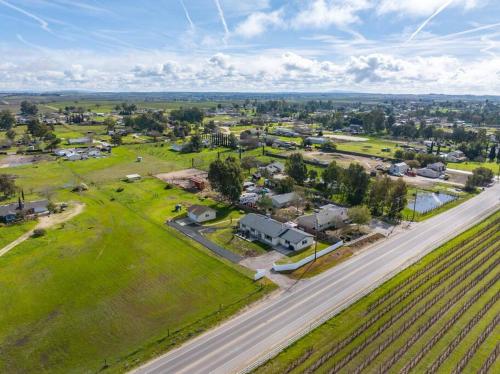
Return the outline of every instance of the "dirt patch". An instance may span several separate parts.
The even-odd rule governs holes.
[[[357,251],[361,249],[365,246],[373,243],[385,237],[383,234],[379,233],[375,233],[373,234],[368,236],[356,241],[356,242],[346,245],[354,251]]]
[[[354,251],[350,248],[348,246],[344,246],[328,254],[323,256],[308,264],[286,275],[294,279],[309,278],[321,273],[326,270],[344,261],[353,255]]]
[[[368,138],[351,136],[347,135],[333,135],[327,134],[323,137],[337,139],[337,140],[341,140],[349,142],[362,142],[370,140]]]
[[[202,170],[192,168],[186,169],[168,173],[163,173],[155,175],[155,177],[167,183],[175,185],[184,189],[189,189],[193,188],[193,180],[197,180],[202,181],[204,185],[208,185],[208,173]]]
[[[8,155],[0,160],[0,168],[4,168],[13,167],[32,164],[43,161],[52,159],[52,157],[48,155]]]

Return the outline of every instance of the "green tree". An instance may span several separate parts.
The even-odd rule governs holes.
[[[14,141],[16,137],[17,134],[12,128],[8,130],[7,129],[6,136],[9,140]]]
[[[285,168],[287,175],[294,179],[299,185],[303,185],[303,184],[307,177],[307,168],[301,153],[294,153],[289,156],[286,162]]]
[[[288,193],[293,191],[295,186],[295,182],[293,178],[289,177],[287,177],[283,179],[278,180],[275,189],[275,191],[281,194]]]
[[[267,212],[268,210],[272,209],[273,205],[272,199],[271,198],[267,196],[264,196],[258,200],[257,204],[259,207],[260,208]]]
[[[256,157],[252,156],[246,156],[242,158],[241,163],[241,167],[249,172],[250,172],[252,168],[255,168],[259,166],[259,161]]]
[[[114,118],[110,117],[105,117],[107,118],[103,121],[103,125],[106,127],[106,131],[114,131],[116,126],[116,121]]]
[[[189,150],[192,152],[200,152],[202,148],[202,140],[200,135],[199,134],[195,134],[191,136],[191,137],[189,145]]]
[[[360,205],[362,206],[357,206],[353,207],[348,210],[348,215],[352,222],[356,224],[359,231],[359,226],[362,225],[369,223],[371,219],[371,214],[369,208],[365,205]]]
[[[116,146],[118,146],[122,144],[123,140],[121,135],[117,133],[113,133],[113,135],[111,137],[111,142]]]
[[[387,215],[390,218],[401,218],[401,214],[402,210],[406,207],[407,203],[407,185],[402,179],[398,179],[393,185],[390,192],[389,199],[390,199],[389,208]]]
[[[5,109],[5,110],[0,111],[0,129],[3,130],[10,130],[14,126],[16,121],[14,116],[9,110]]]
[[[219,159],[212,162],[209,167],[208,178],[213,189],[220,193],[223,197],[233,203],[237,202],[243,190],[243,175],[238,161],[234,157],[229,157],[223,161]]]
[[[41,139],[47,135],[50,131],[50,129],[46,124],[42,123],[37,119],[33,119],[28,122],[27,127],[28,131],[34,138],[38,138]]]
[[[490,151],[488,157],[489,161],[492,162],[493,162],[496,156],[496,144],[493,144],[490,149]]]
[[[0,192],[2,192],[6,198],[11,196],[15,194],[16,190],[15,182],[13,178],[10,176],[6,174],[0,174]]]
[[[38,112],[38,108],[36,104],[34,103],[29,102],[25,100],[21,102],[20,107],[21,114],[27,116],[33,116],[37,114]]]
[[[348,167],[343,174],[343,187],[347,202],[352,205],[357,205],[363,202],[368,188],[369,182],[369,175],[367,174],[362,166],[356,163],[351,163]]]
[[[229,142],[229,146],[231,149],[235,149],[238,148],[239,142],[236,136],[232,133],[231,133],[228,140]]]
[[[392,180],[389,177],[385,176],[376,178],[371,184],[368,196],[368,204],[372,214],[375,216],[381,216],[384,214],[386,207],[388,203],[389,192],[392,184]]]
[[[337,165],[335,161],[332,161],[328,166],[322,173],[322,177],[326,187],[326,189],[330,194],[338,192],[339,188],[340,188],[343,171],[341,167]]]

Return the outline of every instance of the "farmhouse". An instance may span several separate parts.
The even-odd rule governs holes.
[[[188,208],[188,217],[193,221],[197,223],[200,223],[212,220],[216,218],[216,211],[213,209],[207,206],[199,205],[193,205]]]
[[[41,200],[25,203],[20,201],[17,203],[13,203],[1,206],[0,207],[0,221],[5,223],[9,223],[15,221],[18,217],[23,216],[29,216],[36,217],[48,214],[49,213],[47,200]]]
[[[287,249],[297,251],[309,247],[314,243],[313,236],[301,230],[290,227],[267,216],[251,213],[243,217],[239,222],[240,231],[246,235],[256,239],[265,244],[273,246],[281,246]]]
[[[313,214],[300,216],[297,221],[298,225],[306,230],[311,230],[322,231],[332,227],[337,227],[343,223],[344,221],[348,219],[347,209],[333,204],[329,204],[320,208],[319,212]]]
[[[403,162],[399,162],[401,163],[392,164],[389,169],[389,173],[392,175],[403,175],[409,170],[409,166],[405,163]]]

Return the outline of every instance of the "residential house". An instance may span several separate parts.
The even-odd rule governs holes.
[[[314,242],[313,236],[303,231],[279,222],[269,217],[262,215],[251,213],[243,217],[239,222],[240,231],[246,235],[256,239],[265,244],[275,247],[280,246],[290,250],[298,251],[311,246]]]
[[[396,163],[391,165],[389,169],[389,174],[398,176],[399,175],[403,175],[409,170],[409,166],[404,162],[399,162],[401,163]]]
[[[297,200],[298,196],[295,192],[291,192],[289,193],[274,195],[271,197],[272,203],[274,208],[281,208],[286,207],[290,205],[292,205],[293,202]]]
[[[50,213],[48,208],[49,202],[46,200],[40,200],[40,201],[11,203],[9,204],[0,206],[0,221],[5,223],[9,223],[14,221],[20,216],[33,216],[35,217],[45,215]]]
[[[319,211],[312,214],[300,216],[297,221],[299,227],[309,230],[322,231],[330,228],[339,226],[348,219],[347,209],[333,204],[329,204],[321,207]]]
[[[201,205],[193,205],[188,208],[188,217],[193,221],[197,223],[200,223],[212,220],[216,218],[216,211],[213,209],[207,206]]]

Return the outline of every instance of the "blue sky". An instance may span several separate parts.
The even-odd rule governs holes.
[[[120,0],[0,0],[0,90],[42,90],[81,89],[107,91],[328,91],[345,90],[367,92],[418,93],[500,94],[500,0],[312,0],[308,1],[248,0]]]

